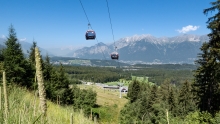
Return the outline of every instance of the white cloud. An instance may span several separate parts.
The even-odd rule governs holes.
[[[1,38],[6,39],[6,36],[4,35],[2,35]]]
[[[20,41],[26,41],[26,38],[22,38],[20,39],[18,40]]]
[[[183,29],[179,30],[176,30],[180,33],[185,33],[190,31],[194,31],[198,29],[199,27],[200,26],[195,26],[189,25],[187,26],[181,28]]]

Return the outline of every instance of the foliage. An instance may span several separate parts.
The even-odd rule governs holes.
[[[6,43],[5,41],[6,48],[4,48],[2,53],[4,61],[4,70],[6,71],[7,79],[9,83],[15,83],[23,86],[30,87],[31,85],[31,79],[33,75],[30,73],[28,72],[31,72],[30,66],[31,66],[24,57],[23,53],[22,52],[21,46],[18,41],[14,27],[11,25],[9,28],[9,35],[7,38]]]
[[[54,70],[54,67],[53,66],[50,62],[50,58],[47,54],[46,56],[43,63],[43,71],[44,79],[48,81],[52,79],[52,76],[54,72],[55,74]],[[59,66],[58,69],[60,68]]]
[[[192,124],[190,123],[197,124],[207,124],[207,123],[211,124],[215,124],[215,119],[213,119],[211,114],[207,112],[202,112],[194,111],[196,112],[192,112],[188,114],[184,120],[185,120],[185,123]]]
[[[217,2],[211,2],[212,5],[213,6],[204,10],[204,14],[209,14],[207,13],[217,10],[218,12],[211,17],[210,16],[207,22],[208,24],[207,28],[208,28],[212,31],[208,35],[210,39],[209,42],[203,44],[201,48],[202,53],[199,54],[199,59],[196,61],[198,65],[199,66],[195,72],[194,76],[195,76],[194,90],[196,94],[198,101],[198,106],[201,112],[202,111],[207,111],[211,113],[214,116],[216,112],[220,111],[220,99],[219,97],[220,93],[220,89],[219,85],[220,81],[220,42],[219,43],[220,37],[219,31],[220,19],[219,17],[220,13],[220,7],[219,9],[220,4],[219,0],[215,1]]]
[[[177,108],[176,97],[174,96],[174,92],[172,86],[169,92],[168,100],[169,110],[170,111],[172,112],[175,117],[177,113]]]
[[[178,64],[174,64],[170,67],[169,68],[170,64],[163,64],[159,65],[146,65],[143,67],[142,68],[138,66],[136,67],[135,65],[133,68],[137,67],[137,70],[127,71],[123,72],[125,73],[130,73],[133,75],[131,76],[148,77],[148,82],[152,82],[158,85],[162,85],[161,84],[164,80],[169,78],[170,79],[172,80],[172,84],[176,84],[174,85],[178,86],[186,80],[192,81],[193,80],[193,76],[192,69],[188,69],[184,67],[180,68],[177,67],[179,66]],[[193,65],[192,65],[188,67],[195,66]],[[129,74],[125,74],[127,75]],[[171,68],[172,67],[174,68]],[[176,68],[178,69],[175,69]]]
[[[28,59],[30,63],[33,63],[31,64],[35,65],[35,47],[37,47],[37,43],[38,42],[34,41],[33,42],[32,46],[31,46],[29,51],[26,52],[29,53]]]
[[[129,88],[128,89],[129,91],[127,95],[130,100],[131,103],[135,102],[138,98],[140,93],[141,87],[141,85],[139,81],[134,80],[133,82],[129,84]]]
[[[76,109],[83,109],[86,115],[90,115],[89,114],[91,110],[93,106],[94,107],[96,103],[96,96],[97,96],[96,92],[95,92],[91,89],[86,90],[84,89],[81,90],[75,86],[73,86],[73,90],[72,88],[74,96],[74,97],[73,101],[74,99],[73,107]]]
[[[72,104],[73,102],[73,97],[72,92],[69,86],[69,84],[70,84],[66,74],[65,73],[64,69],[62,65],[62,63],[59,68],[59,71],[54,71],[51,67],[51,70],[49,70],[49,74],[48,76],[50,77],[49,80],[46,80],[46,91],[48,95],[48,98],[55,102],[58,100],[59,103],[64,105],[65,104]]]
[[[196,110],[195,102],[193,98],[194,98],[192,93],[191,92],[191,84],[187,82],[183,83],[181,87],[179,92],[178,87],[176,87],[172,84],[172,80],[168,79],[163,82],[161,86],[153,85],[148,84],[150,83],[141,83],[135,80],[129,85],[128,95],[130,102],[126,104],[124,108],[121,111],[119,119],[120,119],[120,123],[136,122],[137,123],[167,123],[167,119],[166,112],[168,109],[169,118],[170,122],[175,123],[184,122],[184,119],[188,113]],[[138,88],[133,88],[135,86]]]
[[[191,84],[187,81],[185,81],[181,87],[180,89],[179,98],[178,96],[179,100],[178,98],[179,103],[178,101],[179,107],[179,115],[181,116],[185,116],[190,112],[192,112],[196,110],[196,106],[194,98],[194,94],[192,93],[192,89]]]
[[[71,75],[71,78],[79,79],[81,80],[93,82],[105,82],[116,81],[120,79],[119,71],[121,70],[117,69],[111,68],[93,67],[77,66],[66,66],[64,67],[67,73]]]
[[[31,47],[30,46],[30,51],[27,51],[27,53],[29,53],[28,59],[27,60],[30,65],[30,69],[29,67],[30,71],[28,73],[33,76],[30,77],[32,77],[31,80],[32,84],[29,88],[33,90],[36,90],[37,88],[37,82],[35,81],[36,75],[35,76],[36,72],[36,68],[35,65],[36,67],[35,56],[35,47],[37,47],[37,44],[34,40],[33,43]],[[42,58],[40,59],[41,61],[41,63],[43,63]]]

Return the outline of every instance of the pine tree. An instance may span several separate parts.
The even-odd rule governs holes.
[[[158,98],[157,100],[158,96],[157,94],[158,90],[158,89],[156,85],[153,85],[151,91],[149,99],[149,104],[151,108],[153,104],[157,103],[157,102]]]
[[[171,84],[171,80],[169,79],[165,79],[163,83],[162,82],[158,90],[158,96],[161,101],[161,104],[163,108],[167,109],[168,107],[168,101],[169,91],[171,86],[170,82]]]
[[[176,100],[175,95],[173,89],[173,87],[171,87],[169,92],[168,101],[169,107],[169,111],[171,111],[173,115],[176,115]]]
[[[220,32],[219,34],[220,28],[220,0],[215,1],[217,2],[211,2],[212,6],[212,7],[205,9],[204,10],[204,14],[207,14],[206,15],[210,12],[217,10],[216,14],[213,15],[215,16],[209,17],[207,22],[208,24],[207,28],[208,28],[212,31],[208,35],[210,39],[208,43],[204,43],[201,48],[202,54],[199,54],[199,58],[196,62],[199,66],[195,72],[195,77],[194,90],[198,98],[198,106],[201,111],[207,111],[211,113],[213,115],[218,111],[220,110],[220,97],[219,99],[220,92],[219,88],[220,78]]]
[[[214,115],[215,112],[219,110],[219,105],[220,107],[219,101],[219,97],[218,99],[219,93],[219,81],[217,76],[219,72],[218,71],[218,64],[213,56],[210,51],[210,46],[208,43],[204,43],[201,48],[201,50],[204,52],[201,54],[199,54],[199,58],[196,62],[200,65],[195,72],[195,81],[193,85],[193,87],[198,99],[198,106],[201,111],[207,111]]]
[[[52,68],[53,69],[49,70],[48,71],[50,77],[49,80],[46,81],[46,89],[47,97],[53,101],[56,101],[59,96],[60,102],[62,104],[72,104],[73,102],[73,95],[72,91],[69,87],[70,83],[67,76],[66,76],[64,68],[62,64],[60,62],[60,66],[58,70],[57,71]]]
[[[185,81],[180,89],[180,91],[178,101],[178,106],[180,114],[180,115],[185,116],[190,112],[195,110],[196,108],[194,98],[192,91],[192,89],[191,84],[187,81]]]
[[[158,89],[156,85],[153,85],[150,93],[149,99],[148,110],[149,114],[148,114],[150,119],[152,123],[157,123],[158,120],[157,116],[158,118],[159,113],[158,109],[159,111],[158,102]]]
[[[7,79],[10,83],[15,83],[20,85],[27,86],[29,87],[31,84],[29,77],[26,71],[29,67],[29,65],[25,59],[22,51],[21,46],[17,39],[15,30],[12,25],[9,28],[9,35],[6,42],[5,43],[6,47],[7,48],[3,49],[4,67],[5,71],[6,71]]]
[[[30,51],[26,51],[29,53],[29,61],[35,65],[35,47],[37,47],[37,44],[34,40],[33,43],[30,49]]]
[[[137,114],[139,119],[143,121],[146,121],[147,120],[147,116],[149,113],[148,109],[149,103],[149,98],[150,94],[148,92],[144,91],[141,93],[141,94],[140,98],[138,102],[140,107],[139,108],[139,112]]]
[[[29,53],[28,57],[28,61],[34,66],[34,70],[35,70],[35,66],[36,62],[35,59],[35,49],[37,46],[37,42],[35,41],[33,41],[33,43],[31,47],[29,48],[31,49],[26,52]],[[43,71],[44,69],[44,62],[42,58],[42,55],[40,55],[41,60],[40,58],[41,61]],[[40,53],[40,50],[39,51]]]
[[[42,61],[42,63],[43,73],[45,82],[45,86],[47,97],[47,98],[53,100],[51,101],[55,101],[56,100],[58,96],[55,94],[56,88],[55,90],[54,84],[56,84],[56,82],[58,79],[57,80],[57,75],[56,71],[53,66],[50,62],[50,58],[47,54],[44,61]]]
[[[35,49],[37,46],[37,44],[34,40],[32,45],[33,46],[31,46],[29,51],[26,52],[29,53],[28,58],[29,59],[27,59],[30,66],[28,74],[31,75],[32,79],[31,77],[31,82],[33,82],[31,88],[32,89],[37,89],[37,82],[35,82],[35,80],[36,74],[35,76],[36,71],[36,67],[34,66],[36,66],[35,57]],[[40,60],[42,65],[43,61],[42,63],[42,57]],[[40,56],[41,58],[41,55]]]
[[[141,86],[139,81],[135,80],[133,80],[129,85],[128,90],[128,94],[126,95],[130,98],[130,102],[132,103],[136,101],[139,97],[139,95],[141,91]]]
[[[54,71],[53,66],[50,62],[50,57],[47,55],[46,55],[44,63],[43,64],[43,68],[44,66],[43,71],[44,75],[44,79],[48,81],[51,79],[53,71]]]
[[[1,48],[0,53],[0,62],[3,62],[4,61],[3,50]]]
[[[138,115],[139,113],[141,108],[140,105],[140,100],[135,101],[137,102],[129,103],[125,104],[125,105],[120,112],[119,121],[120,119],[120,124],[128,124],[132,123],[130,124],[136,123],[134,122],[135,120],[137,124],[137,122],[140,122],[138,123],[143,122],[147,124],[150,123],[149,120],[150,119],[145,119],[148,115],[148,113],[145,113],[147,114],[141,116],[141,118],[144,117],[142,118],[144,119],[140,119],[139,117],[138,119]]]
[[[56,87],[60,90],[59,95],[63,96],[61,98],[61,99],[64,104],[71,104],[72,102],[73,97],[72,99],[72,93],[69,87],[70,84],[67,76],[66,75],[65,70],[62,64],[60,62],[60,66],[58,74],[58,80],[57,84],[58,84],[60,85]]]

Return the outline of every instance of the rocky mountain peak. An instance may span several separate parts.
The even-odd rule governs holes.
[[[196,58],[197,58],[197,55],[200,51],[199,47],[200,48],[203,42],[208,41],[209,39],[207,35],[201,35],[185,34],[173,37],[162,37],[158,38],[153,36],[149,34],[144,34],[140,35],[134,35],[130,37],[126,37],[120,39],[114,43],[110,44],[107,45],[103,43],[99,43],[91,47],[88,47],[80,49],[74,52],[74,57],[86,58],[101,59],[102,59],[103,55],[108,59],[110,59],[109,53],[113,52],[114,50],[114,46],[116,45],[118,53],[120,54],[120,60],[127,61],[133,61],[152,62],[157,61],[164,63],[193,63]]]

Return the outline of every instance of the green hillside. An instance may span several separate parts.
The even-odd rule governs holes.
[[[8,118],[5,117],[4,108],[3,92],[2,94],[1,92],[1,105],[0,118],[0,122],[1,124],[6,122],[6,120],[8,124],[13,124],[11,123],[18,124],[31,124],[35,123],[39,124],[43,123],[41,119],[41,115],[39,107],[39,97],[35,96],[34,93],[22,88],[15,86],[11,86],[8,88],[9,100],[9,114]],[[72,107],[68,106],[64,107],[53,103],[49,101],[47,101],[48,111],[47,110],[46,123],[49,124],[70,124],[71,114],[74,116],[72,116],[73,120],[73,123],[80,124],[89,124],[94,123],[94,122],[85,117],[82,111],[80,112],[73,111]],[[3,91],[2,87],[1,86],[1,91]]]

